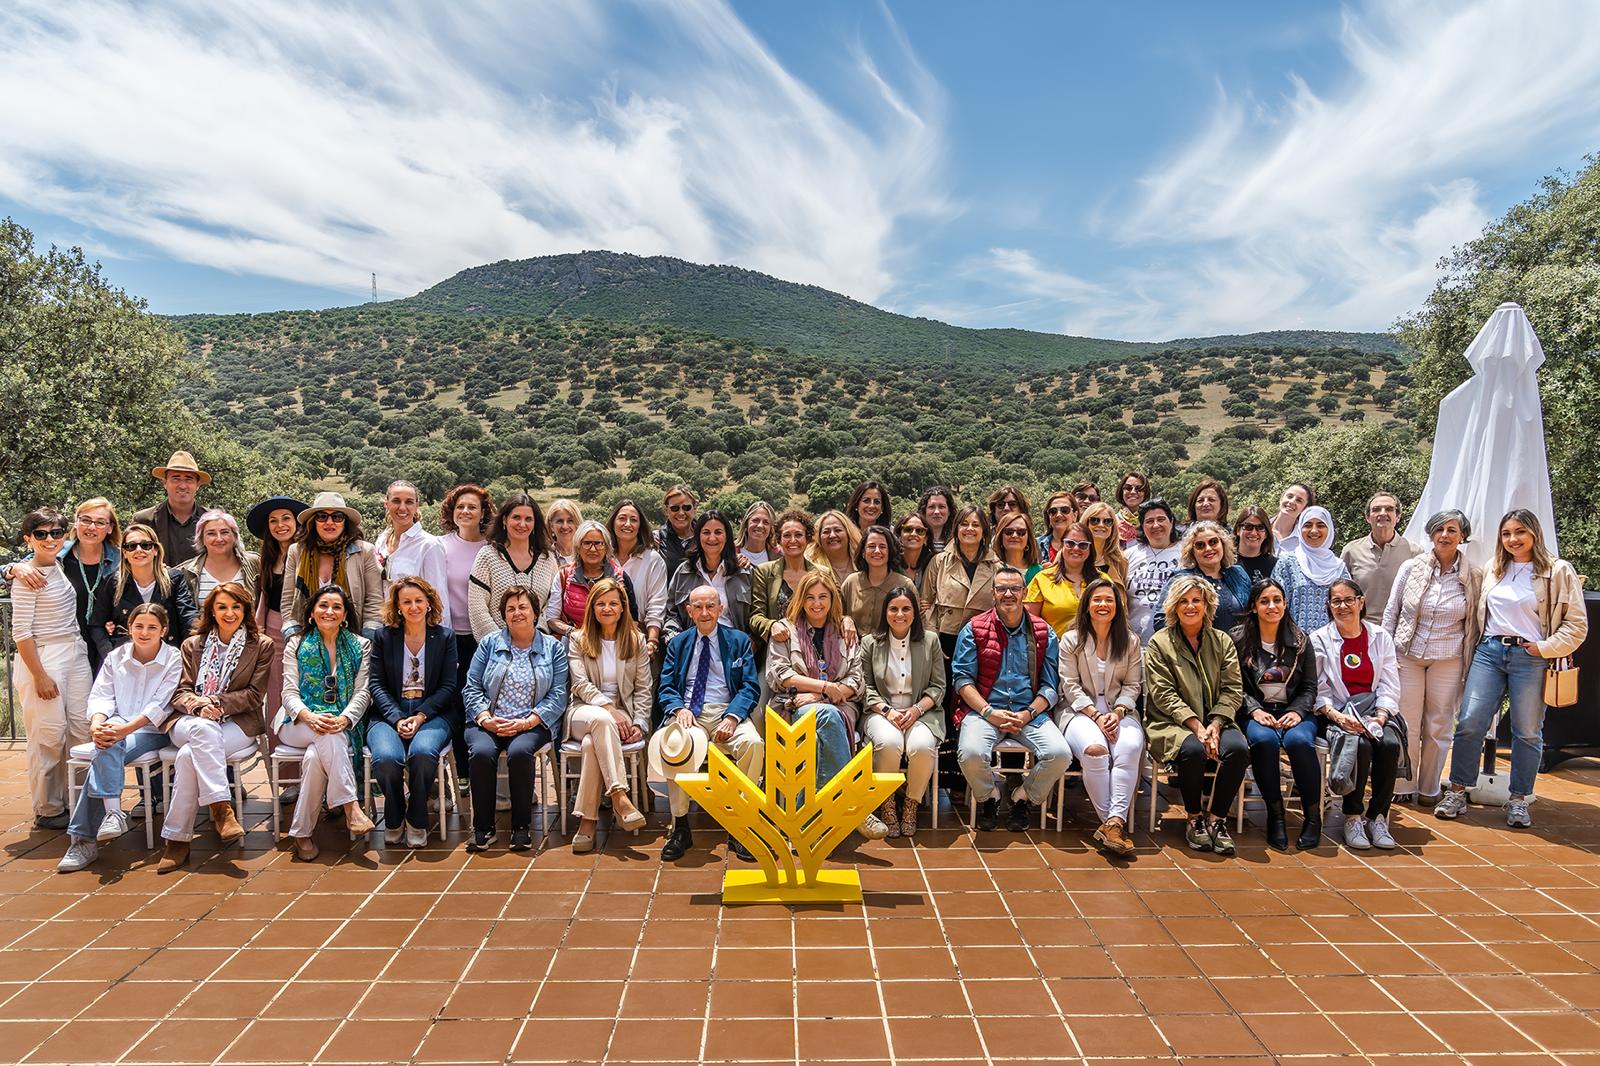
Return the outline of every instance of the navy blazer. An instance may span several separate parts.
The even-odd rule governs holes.
[[[757,668],[752,642],[744,632],[719,624],[717,630],[719,651],[730,699],[724,715],[746,721],[755,709],[760,693],[760,672]],[[679,709],[688,707],[690,683],[688,673],[695,642],[701,637],[698,628],[691,627],[672,638],[667,644],[660,681],[659,700],[663,721]]]
[[[407,656],[403,627],[385,627],[380,628],[374,640],[369,683],[375,713],[393,727],[407,716],[400,697],[404,682]],[[458,652],[453,629],[440,625],[428,625],[424,645],[424,698],[414,713],[423,713],[429,721],[452,709],[459,689]]]

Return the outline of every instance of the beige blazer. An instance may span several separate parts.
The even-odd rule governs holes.
[[[1536,598],[1536,611],[1544,638],[1535,646],[1540,655],[1546,659],[1559,658],[1572,654],[1583,642],[1587,633],[1587,618],[1583,595],[1583,582],[1569,562],[1557,558],[1548,572],[1534,575],[1532,583]],[[1488,596],[1500,580],[1494,576],[1491,563],[1484,568],[1477,603],[1470,608],[1467,620],[1469,648],[1475,649],[1485,633],[1488,622]]]
[[[919,698],[927,697],[932,701],[933,707],[918,719],[938,740],[943,741],[946,735],[944,707],[946,688],[943,651],[936,633],[925,628],[922,641],[910,640],[911,662],[910,688]],[[889,638],[871,634],[862,641],[862,669],[866,688],[862,698],[867,714],[883,714],[888,708],[887,693],[889,689]]]
[[[993,607],[993,581],[1000,560],[987,548],[979,560],[973,576],[969,579],[963,562],[953,542],[931,560],[924,574],[920,591],[921,599],[930,606],[929,621],[941,635],[955,636],[970,619]]]
[[[1094,713],[1097,696],[1104,695],[1108,708],[1119,709],[1122,715],[1136,715],[1143,681],[1142,649],[1136,634],[1128,632],[1128,644],[1121,658],[1107,662],[1103,673],[1096,660],[1092,634],[1087,643],[1080,642],[1078,631],[1074,625],[1059,642],[1058,650],[1061,702],[1057,708],[1057,724],[1063,726],[1074,713]]]
[[[346,588],[355,609],[355,617],[349,620],[350,628],[358,634],[371,638],[382,625],[383,590],[381,573],[372,545],[360,540],[358,549],[349,551],[345,564]],[[297,543],[290,546],[285,558],[285,569],[280,610],[285,637],[291,636],[302,628],[299,614],[301,597],[315,591],[310,589],[302,591],[296,575],[302,546]]]
[[[654,692],[650,658],[641,635],[637,655],[630,661],[618,660],[618,704],[640,730],[649,731]],[[568,639],[569,706],[606,706],[609,702],[598,685],[602,667],[599,656],[580,655],[576,639]],[[567,716],[566,720],[570,727],[571,717]]]

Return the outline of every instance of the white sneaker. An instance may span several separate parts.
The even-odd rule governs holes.
[[[1452,820],[1458,817],[1468,809],[1469,803],[1467,792],[1463,790],[1446,789],[1433,811],[1435,817],[1444,820]]]
[[[1368,834],[1367,821],[1359,816],[1351,816],[1346,819],[1344,830],[1344,842],[1347,847],[1354,850],[1365,850],[1373,846]]]
[[[859,834],[866,839],[873,840],[880,840],[886,838],[888,831],[888,826],[874,813],[869,813],[858,828]]]
[[[1533,825],[1527,799],[1511,798],[1506,805],[1506,819],[1508,827],[1519,828],[1528,828]]]
[[[90,866],[98,858],[98,848],[96,843],[90,840],[74,839],[58,865],[57,870],[62,873],[78,872]]]
[[[406,828],[403,826],[394,828],[384,828],[384,840],[387,845],[399,845],[405,837]]]
[[[118,807],[108,807],[98,829],[96,839],[101,842],[110,841],[116,839],[128,831],[128,816]]]
[[[1396,848],[1396,843],[1389,829],[1387,816],[1381,816],[1371,820],[1368,824],[1369,840],[1374,847],[1387,850]]]
[[[406,825],[405,830],[405,841],[408,848],[421,848],[427,846],[429,835],[427,828],[417,828]]]

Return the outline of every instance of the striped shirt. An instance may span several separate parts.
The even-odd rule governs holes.
[[[11,594],[13,602],[12,635],[14,641],[32,639],[40,643],[51,643],[81,636],[76,616],[77,599],[75,590],[58,564],[39,569],[46,579],[45,588],[34,590],[21,581],[14,583]]]

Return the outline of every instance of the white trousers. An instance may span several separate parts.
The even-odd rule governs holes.
[[[884,773],[899,771],[903,757],[906,768],[905,792],[908,799],[919,804],[925,796],[937,757],[938,741],[926,724],[919,720],[903,731],[895,726],[883,714],[873,713],[864,716],[861,727],[865,739],[874,746],[873,763],[875,772]]]
[[[1452,745],[1465,677],[1462,659],[1426,661],[1402,653],[1399,657],[1400,691],[1400,711],[1407,725],[1407,744],[1415,779],[1397,781],[1396,793],[1416,792],[1425,797],[1438,796]]]
[[[39,696],[33,676],[18,655],[11,664],[15,693],[22,712],[26,738],[28,779],[34,815],[42,817],[54,816],[66,812],[68,754],[73,745],[89,741],[87,702],[93,679],[84,643],[77,638],[36,645],[43,672],[53,680],[58,690],[56,698],[45,700]]]
[[[177,841],[192,841],[198,805],[231,800],[231,791],[227,782],[226,757],[255,746],[256,740],[248,736],[231,720],[214,721],[190,715],[179,716],[169,733],[171,744],[180,749],[174,763],[171,799],[162,828],[162,838]]]
[[[725,744],[716,744],[750,780],[759,786],[764,770],[764,741],[750,719],[741,720],[730,739]],[[725,717],[725,705],[707,705],[693,725],[711,738]],[[687,793],[675,783],[668,782],[669,806],[674,819],[688,815],[691,801]],[[702,767],[695,767],[697,773]]]
[[[612,712],[606,707],[591,705],[575,704],[565,717],[568,739],[580,742],[581,768],[574,813],[581,819],[597,819],[602,783],[606,792],[625,791],[628,786],[620,732]]]
[[[282,744],[305,749],[301,766],[300,789],[291,821],[290,837],[311,838],[325,804],[330,810],[357,799],[357,786],[348,733],[320,734],[305,723],[294,722],[278,727],[277,734]]]
[[[1121,719],[1115,743],[1108,745],[1104,733],[1090,715],[1075,712],[1067,719],[1063,731],[1066,740],[1081,767],[1085,788],[1102,822],[1112,817],[1128,820],[1132,798],[1137,790],[1145,745],[1145,738],[1139,720],[1129,715]],[[1106,749],[1107,754],[1089,755],[1085,751],[1097,745]]]

